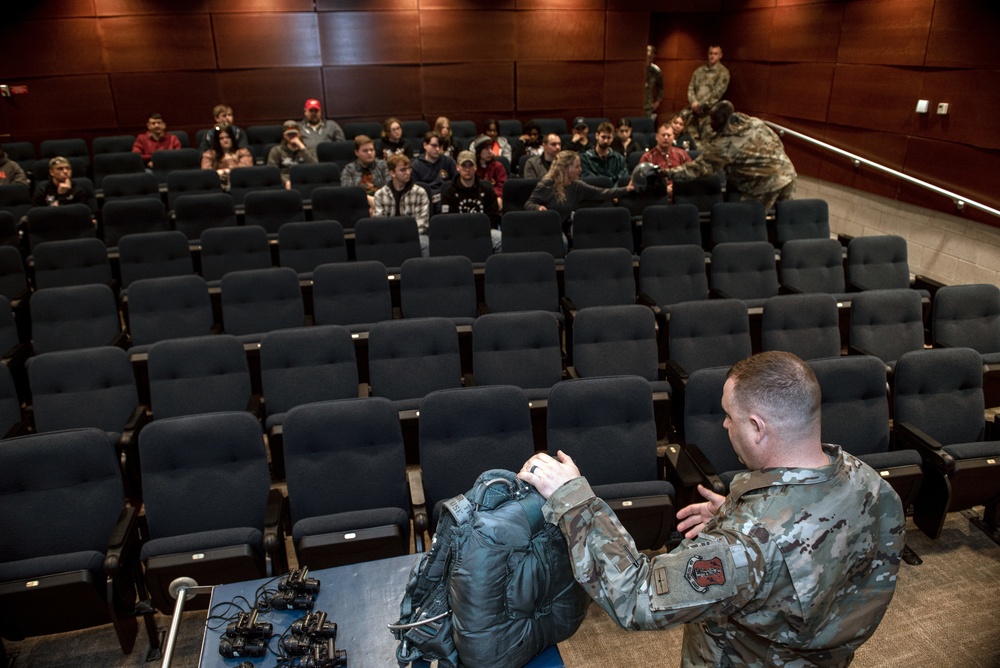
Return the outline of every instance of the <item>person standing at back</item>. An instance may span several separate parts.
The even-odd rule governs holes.
[[[708,48],[707,63],[696,68],[692,74],[689,84],[687,95],[689,104],[693,117],[689,123],[688,128],[698,141],[706,141],[710,139],[713,133],[710,123],[707,117],[710,107],[724,98],[730,81],[730,72],[721,62],[723,53],[721,47],[717,45],[713,45]]]

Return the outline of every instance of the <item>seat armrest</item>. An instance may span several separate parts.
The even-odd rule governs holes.
[[[359,397],[362,398],[371,397],[371,387],[370,383],[359,383]]]
[[[954,458],[942,449],[942,444],[915,426],[910,423],[895,422],[894,426],[895,436],[895,450],[912,449],[917,450],[925,461],[932,464],[943,472],[948,473],[953,469],[955,462]]]
[[[273,558],[277,564],[284,564],[285,540],[285,531],[283,518],[287,501],[279,489],[271,489],[269,495],[264,520],[264,536],[263,543],[265,552]]]
[[[637,303],[651,309],[657,318],[663,317],[663,312],[659,305],[649,295],[640,292],[637,296]]]
[[[702,485],[715,492],[723,495],[727,494],[726,487],[719,476],[713,465],[699,448],[696,444],[689,443],[683,446],[680,454],[687,457],[702,478]]]
[[[103,565],[104,571],[109,575],[115,575],[121,572],[130,555],[132,548],[138,540],[138,510],[127,504],[122,511],[111,534]]]
[[[423,489],[422,477],[421,470],[415,466],[408,468],[406,473],[409,490],[411,507],[411,512],[413,517],[415,538],[420,537],[422,542],[422,537],[429,527],[429,521]]]
[[[666,378],[671,384],[672,388],[677,387],[681,388],[685,387],[690,374],[686,370],[673,360],[668,358],[666,361],[664,370]]]
[[[246,407],[246,411],[252,414],[260,421],[262,421],[265,414],[264,411],[263,399],[260,395],[252,394]]]
[[[577,371],[574,366],[571,365],[566,367],[566,377],[569,379],[578,379],[581,377]]]
[[[569,326],[569,322],[574,319],[578,310],[573,301],[568,297],[562,297],[560,301],[567,322],[567,326]]]
[[[479,302],[477,307],[479,315],[484,315],[489,314],[492,312],[488,304],[484,301]]]
[[[717,288],[711,288],[709,294],[710,298],[727,299],[733,299],[729,294],[722,290]]]

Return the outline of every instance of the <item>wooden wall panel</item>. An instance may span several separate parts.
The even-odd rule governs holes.
[[[95,0],[62,0],[57,3],[29,2],[20,3],[8,2],[4,8],[4,21],[12,23],[32,19],[47,19],[77,17],[96,17]]]
[[[162,113],[169,127],[178,129],[182,126],[208,127],[213,124],[212,108],[219,103],[230,103],[221,96],[217,72],[207,72],[167,72],[154,75],[125,73],[111,75],[111,85],[120,124],[130,127],[144,127],[148,114],[156,112]],[[237,124],[243,123],[238,107],[234,112]]]
[[[403,65],[375,66],[323,67],[323,76],[326,88],[327,99],[339,101],[336,106],[341,118],[381,119],[390,116],[420,117],[422,113],[421,106],[421,80],[419,67]]]
[[[52,138],[77,136],[79,131],[94,128],[115,128],[117,124],[114,102],[108,77],[104,74],[44,78],[31,81],[28,94],[15,96],[3,104],[5,120],[13,132],[48,132]]]
[[[644,104],[645,70],[645,60],[619,61],[605,63],[604,72],[603,108],[628,108],[642,110]],[[668,111],[661,103],[662,111]]]
[[[926,125],[918,129],[915,134],[931,139],[958,142],[983,148],[1000,149],[1000,126],[997,122],[996,112],[1000,107],[1000,69],[987,70],[930,70],[925,73],[921,98],[930,100],[930,109]],[[949,103],[949,114],[941,117],[935,113],[938,102]]]
[[[805,175],[818,178],[823,165],[829,154],[810,144],[786,134],[782,139],[784,149],[800,176]],[[785,116],[768,114],[762,118],[793,130],[821,140],[825,140],[826,124],[821,122],[805,121],[801,119]]]
[[[9,24],[5,19],[0,27],[0,39],[4,77],[62,76],[80,74],[101,73],[106,72],[96,20],[84,18],[69,18],[65,19],[30,21]]]
[[[692,72],[704,62],[700,60],[672,60],[674,61],[659,62],[664,78],[664,101],[671,100],[678,100],[682,106],[687,106],[687,91]]]
[[[920,94],[924,74],[917,70],[884,66],[838,65],[835,71],[833,88],[830,105],[829,122],[843,125],[891,132],[908,133],[914,130],[918,119],[914,109]]]
[[[586,108],[601,108],[603,100],[604,63],[570,62],[521,61],[516,64],[516,100],[518,109],[528,115],[539,110],[550,110],[554,109],[571,110],[569,114],[580,112]]]
[[[717,43],[721,46],[725,58],[736,60],[753,60],[764,61],[770,58],[773,11],[764,9],[735,12],[718,17],[719,27]],[[704,53],[708,53],[706,44]]]
[[[609,9],[620,11],[646,11],[658,13],[669,13],[673,14],[705,12],[719,12],[722,8],[723,0],[702,0],[698,2],[692,2],[688,0],[609,0]]]
[[[217,67],[210,17],[205,14],[184,17],[184,30],[177,30],[178,16],[127,16],[98,19],[97,23],[103,46],[104,56],[110,72],[149,72],[191,70],[213,70]]]
[[[772,8],[776,6],[776,0],[723,0],[722,5],[723,11],[737,11],[751,9]]]
[[[474,4],[466,0],[420,0],[418,8],[422,11],[430,9],[441,9],[464,10],[471,11],[470,7]],[[516,9],[516,0],[494,0],[489,3],[489,10],[498,11],[503,10],[512,11]]]
[[[765,110],[769,113],[822,122],[826,121],[833,79],[834,63],[770,64]]]
[[[725,97],[732,102],[737,110],[754,115],[764,113],[768,107],[768,90],[772,67],[766,64],[751,62],[732,62],[728,64],[731,74],[730,84]]]
[[[504,112],[510,115],[515,108],[514,64],[511,60],[485,63],[467,63],[426,65],[422,68],[423,90],[423,108],[428,118],[440,114],[451,114],[469,112],[482,112],[488,114]]]
[[[422,63],[451,63],[480,62],[513,59],[515,48],[515,16],[513,12],[503,11],[475,11],[429,10],[420,12],[420,47]],[[484,43],[484,30],[488,30],[489,40],[488,48]]]
[[[1000,152],[981,148],[928,139],[914,137],[909,140],[905,157],[905,173],[978,201],[989,206],[1000,209],[1000,193],[994,188],[977,192],[977,184],[983,184],[984,175],[991,175],[990,181],[996,182],[995,175],[1000,172]],[[901,191],[901,200],[905,192],[906,200],[940,210],[955,212],[955,207],[948,199],[912,186],[908,186]]]
[[[553,61],[604,60],[605,18],[604,11],[526,11],[516,13],[516,38],[514,59],[520,61]]]
[[[322,12],[331,11],[376,11],[380,10],[387,11],[416,10],[418,6],[417,0],[316,0],[317,10]]]
[[[649,39],[650,17],[648,12],[610,12],[606,13],[606,42],[604,59],[609,60],[645,60],[645,49]]]
[[[605,9],[605,0],[516,0],[516,6],[519,11],[532,10],[559,10],[563,11],[570,10],[580,10],[599,11],[603,12]]]
[[[323,64],[336,66],[399,63],[420,63],[419,21],[417,11],[398,11],[392,12],[319,13],[319,28]]]
[[[922,66],[935,0],[867,0],[862,2],[845,3],[843,24],[840,29],[840,46],[837,58],[839,63]]]
[[[667,27],[650,31],[656,33],[650,39],[657,39],[657,58],[675,58],[705,61],[708,45],[719,41],[718,18],[711,15],[703,14],[674,14],[669,17]]]
[[[774,10],[771,32],[770,57],[771,61],[803,62],[836,62],[840,37],[839,28],[842,20],[843,9],[841,4],[830,4],[829,3],[780,7]]]
[[[213,15],[212,22],[219,67],[223,69],[311,66],[317,67],[322,64],[319,43],[317,15],[310,13]]]
[[[897,170],[902,170],[905,158],[907,139],[904,135],[831,125],[827,127],[826,140],[833,145]],[[848,158],[831,158],[828,153],[821,169],[820,178],[825,180],[856,188],[894,199],[898,190],[899,179],[865,167],[855,168]]]
[[[210,12],[205,0],[173,0],[169,3],[151,2],[147,0],[93,0],[97,16],[104,17],[138,15],[167,14],[173,15],[192,14],[204,14]],[[47,4],[57,4],[52,1]]]
[[[219,73],[219,84],[221,97],[238,112],[241,122],[247,125],[277,123],[285,120],[302,118],[304,101],[311,98],[323,99],[322,71],[318,68],[288,68],[245,70]],[[334,117],[338,112],[337,105],[331,106],[327,104],[324,109]]]
[[[314,8],[312,0],[241,0],[237,3],[230,0],[208,0],[208,10],[213,13],[246,13],[269,12],[312,12]]]
[[[957,67],[980,68],[986,66],[987,56],[995,51],[998,33],[1000,33],[1000,8],[993,2],[974,0],[956,0],[948,2],[936,2],[926,50],[925,65],[929,67]]]

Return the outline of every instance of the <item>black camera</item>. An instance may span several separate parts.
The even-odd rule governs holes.
[[[251,657],[263,657],[267,652],[267,641],[259,638],[250,639],[245,636],[235,636],[237,637],[227,638],[223,637],[220,641],[219,651],[222,656],[228,658]]]
[[[273,631],[272,624],[264,622],[257,622],[258,613],[256,609],[249,613],[239,612],[236,621],[228,624],[224,635],[220,640],[219,651],[221,655],[228,658],[241,657],[261,657],[267,653],[268,643]]]
[[[327,613],[320,611],[308,614],[292,623],[289,629],[290,635],[282,639],[282,646],[286,652],[292,655],[300,656],[312,653],[317,646],[326,645],[327,640],[335,641],[337,633],[337,624],[327,621]]]
[[[345,650],[336,650],[333,638],[328,638],[326,642],[318,645],[314,646],[312,654],[308,656],[303,656],[298,664],[299,668],[346,668],[347,664],[347,654]]]
[[[246,613],[242,612],[238,614],[237,620],[228,624],[226,630],[225,635],[231,638],[240,636],[244,636],[248,638],[257,638],[268,639],[271,637],[273,630],[272,624],[265,622],[257,622],[257,612],[255,608],[251,613]]]

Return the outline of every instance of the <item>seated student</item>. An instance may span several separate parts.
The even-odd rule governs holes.
[[[610,178],[614,184],[628,173],[626,160],[623,154],[610,150],[614,137],[614,128],[609,122],[602,122],[598,127],[596,138],[596,145],[584,151],[581,156],[581,162],[583,170],[583,176],[604,176]]]
[[[631,153],[636,152],[642,152],[646,149],[633,137],[633,127],[631,122],[627,117],[622,117],[619,122],[617,134],[614,139],[611,146],[611,149],[626,156]]]
[[[507,174],[503,164],[496,159],[492,150],[493,141],[487,136],[483,135],[475,140],[473,146],[473,151],[477,158],[477,177],[490,183],[493,187],[500,206],[502,209],[502,200],[503,186],[507,179]]]
[[[180,141],[177,137],[166,132],[166,125],[160,113],[151,113],[148,118],[146,126],[148,131],[137,136],[131,150],[141,156],[147,167],[152,167],[152,152],[162,150],[178,150],[182,148]]]
[[[492,141],[491,148],[495,158],[503,157],[512,163],[513,151],[507,138],[499,135],[499,124],[497,120],[493,119],[486,119],[484,126],[484,132],[482,136],[489,137]],[[470,151],[473,147],[470,143]]]
[[[304,145],[315,152],[317,144],[328,141],[341,141],[345,139],[344,130],[333,120],[324,118],[319,100],[315,99],[310,99],[305,102],[304,109],[304,118],[298,124],[300,132],[300,137]]]
[[[226,126],[236,148],[248,148],[248,139],[246,133],[234,124],[232,107],[220,104],[215,106],[213,110],[213,116],[215,120],[214,127],[206,132],[198,148],[203,153],[211,148],[213,143],[213,138],[219,127]]]
[[[524,126],[524,131],[515,145],[510,160],[513,170],[520,164],[520,158],[525,155],[534,156],[538,155],[542,153],[541,142],[541,133],[539,125],[533,121],[529,121]]]
[[[357,135],[354,140],[356,160],[346,165],[341,173],[341,186],[362,186],[367,194],[370,208],[374,207],[374,195],[376,191],[388,183],[390,178],[385,160],[376,158],[376,152],[374,140],[365,135]]]
[[[569,149],[581,154],[591,146],[589,139],[589,127],[583,117],[576,117],[573,122],[571,143]]]
[[[458,157],[458,174],[453,180],[445,185],[441,195],[441,213],[484,213],[489,217],[491,224],[491,236],[494,252],[501,252],[501,233],[499,229],[501,218],[498,199],[492,185],[476,176],[476,157],[472,151],[462,151]]]
[[[441,143],[442,153],[454,159],[457,151],[460,150],[455,144],[448,117],[441,116],[436,119],[433,130],[438,133],[439,139]]]
[[[427,234],[430,215],[430,200],[424,188],[413,183],[411,179],[411,160],[403,154],[394,154],[387,161],[390,177],[389,182],[378,190],[374,196],[373,217],[410,216],[416,218],[422,256],[427,257],[429,253],[429,240]]]
[[[413,155],[413,151],[410,142],[406,139],[402,137],[402,130],[401,123],[396,117],[390,117],[385,120],[383,127],[382,136],[376,148],[378,154],[381,159],[386,160],[392,155],[397,154],[402,154],[412,159]]]
[[[580,179],[582,168],[579,154],[568,150],[559,152],[548,174],[536,186],[525,205],[525,210],[553,210],[559,213],[563,224],[564,234],[569,235],[571,231],[572,218],[575,211],[584,200],[606,200],[623,197],[635,189],[631,180],[625,187],[601,188],[591,185]]]
[[[686,129],[687,122],[684,113],[678,112],[672,115],[669,122],[674,132],[674,140],[673,145],[688,151],[698,149],[691,135]]]
[[[247,147],[237,147],[231,128],[227,126],[218,126],[212,134],[212,146],[202,154],[201,169],[215,169],[219,175],[223,190],[230,191],[230,172],[232,168],[254,166],[253,156]]]
[[[415,182],[423,184],[430,195],[433,211],[437,213],[440,209],[441,192],[444,184],[454,178],[457,172],[456,163],[451,157],[443,154],[441,137],[434,131],[425,132],[423,144],[423,155],[412,162],[412,177]]]
[[[96,203],[88,191],[72,180],[72,167],[68,159],[62,156],[52,157],[49,163],[49,179],[37,185],[32,202],[34,206],[62,206],[72,204],[85,204],[96,214]]]
[[[541,154],[529,157],[525,163],[523,177],[541,179],[547,174],[556,156],[561,150],[561,139],[559,135],[554,133],[550,133],[545,137],[545,141],[542,144],[542,150]]]
[[[655,137],[656,145],[644,153],[640,159],[640,163],[649,162],[665,170],[691,162],[691,158],[686,151],[673,145],[674,139],[673,129],[670,124],[665,123],[660,125]],[[672,197],[672,181],[667,179],[661,182],[665,185],[665,193],[668,197]],[[657,195],[663,195],[663,191],[657,191]],[[646,193],[650,195],[654,193]]]
[[[29,182],[26,174],[17,162],[9,158],[4,151],[0,148],[0,185],[17,184],[28,186]]]
[[[290,169],[293,164],[317,163],[318,161],[314,150],[306,147],[301,136],[298,123],[293,120],[287,120],[283,126],[282,142],[271,148],[268,154],[266,164],[278,167],[281,173],[281,177],[287,190],[291,188],[290,175]]]

